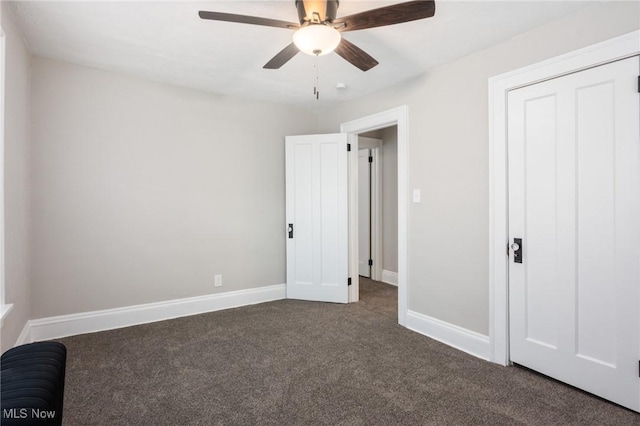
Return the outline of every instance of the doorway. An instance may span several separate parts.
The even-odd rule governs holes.
[[[358,248],[358,182],[357,169],[358,134],[394,126],[397,128],[397,205],[390,208],[397,208],[398,310],[398,324],[406,326],[408,310],[407,287],[407,197],[406,190],[408,127],[408,107],[402,106],[340,125],[342,133],[334,134],[289,136],[285,140],[286,188],[286,239],[287,298],[345,303],[353,303],[359,301]]]
[[[358,135],[396,126],[397,152],[397,181],[395,186],[397,190],[397,202],[387,206],[397,212],[397,237],[391,237],[397,240],[397,275],[398,297],[398,324],[406,326],[408,306],[407,275],[407,183],[408,161],[407,156],[408,134],[408,110],[407,106],[403,106],[345,123],[341,125],[341,132],[349,134],[349,141],[357,154],[358,148]],[[355,302],[359,300],[358,259],[358,196],[357,180],[358,162],[358,155],[351,155],[349,162],[350,189],[349,210],[349,268],[352,284],[349,289],[349,302]]]
[[[389,284],[397,286],[398,245],[397,196],[397,125],[370,132],[358,134],[358,176],[359,260],[359,275]]]

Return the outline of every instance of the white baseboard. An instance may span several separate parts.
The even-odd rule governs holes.
[[[16,341],[15,345],[13,346],[18,346],[24,344],[29,343],[32,341],[30,337],[30,321],[27,321]]]
[[[415,312],[409,310],[407,316],[407,328],[434,339],[460,350],[468,353],[482,359],[489,360],[491,356],[491,349],[489,337],[455,325]]]
[[[383,268],[382,272],[381,281],[391,285],[398,286],[398,273],[396,272],[385,270]]]
[[[18,339],[19,344],[108,330],[216,311],[283,299],[286,297],[286,284],[264,287],[167,301],[133,306],[30,320]]]

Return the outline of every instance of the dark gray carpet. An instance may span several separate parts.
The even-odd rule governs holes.
[[[443,425],[461,424],[614,425],[640,425],[640,415],[523,369],[493,365],[396,325],[397,293],[393,286],[362,279],[360,303],[344,305],[285,300],[122,329],[61,339],[68,349],[68,359],[64,419],[66,425],[392,425],[400,424]]]

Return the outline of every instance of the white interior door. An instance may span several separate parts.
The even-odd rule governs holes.
[[[370,163],[371,154],[369,149],[360,149],[358,152],[358,201],[359,253],[358,263],[359,267],[359,275],[370,278],[371,276],[371,267],[369,263],[371,256],[371,161]]]
[[[511,91],[508,96],[509,174],[509,242],[522,238],[521,263],[515,263],[514,250],[510,250],[509,269],[510,357],[513,361],[632,409],[640,411],[640,380],[639,375],[640,345],[640,204],[640,112],[637,82],[639,71],[638,56]]]
[[[347,134],[328,134],[322,135],[291,136],[286,138],[286,212],[287,234],[286,255],[287,259],[286,274],[287,298],[331,302],[348,303],[348,207]]]

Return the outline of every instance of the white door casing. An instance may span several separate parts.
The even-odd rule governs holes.
[[[368,260],[371,259],[371,239],[372,235],[371,222],[371,164],[369,158],[373,158],[369,149],[359,149],[358,154],[358,231],[359,238],[358,257],[358,275],[371,278],[371,267]]]
[[[522,263],[515,263],[512,249],[509,266],[509,290],[510,356],[511,360],[632,409],[640,411],[640,380],[637,375],[640,352],[640,99],[636,86],[640,68],[637,56],[510,91],[508,97],[509,241],[522,237]]]
[[[286,258],[287,298],[342,303],[348,303],[348,209],[347,134],[329,134],[325,135],[286,136],[285,148],[286,164],[286,217],[287,231]],[[293,225],[292,236],[290,226]]]

